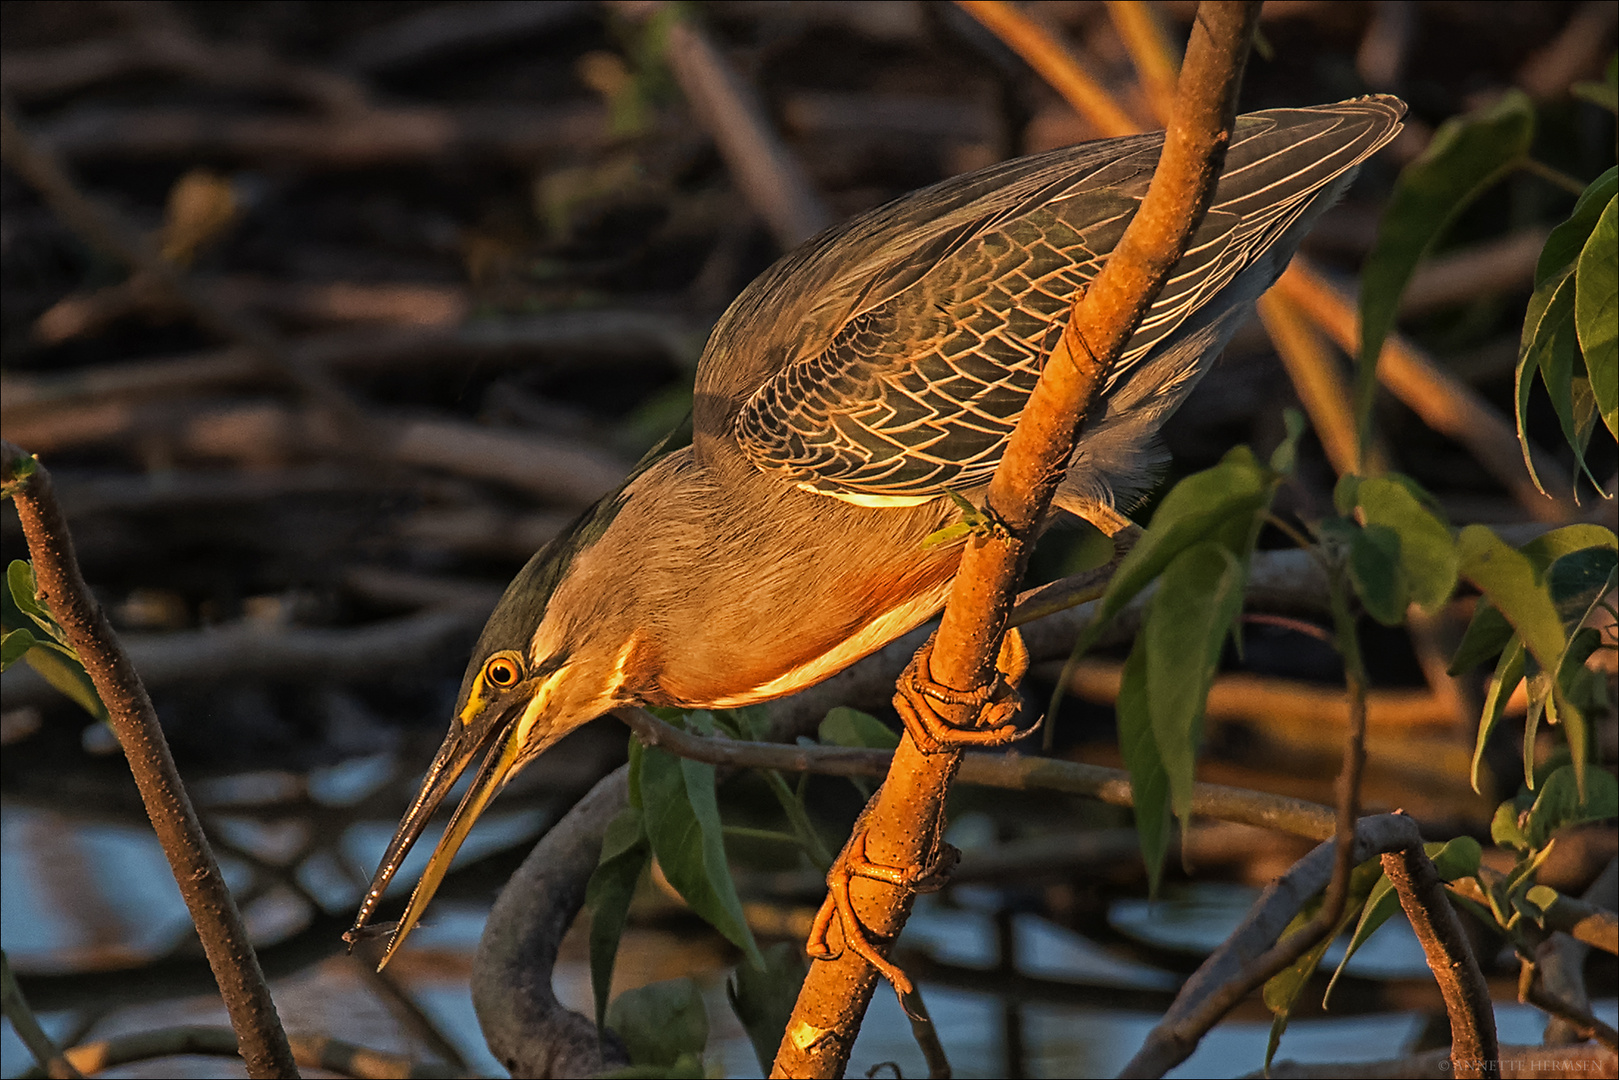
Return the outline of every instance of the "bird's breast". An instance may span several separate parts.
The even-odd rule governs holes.
[[[691,708],[736,708],[790,695],[819,683],[920,625],[942,608],[959,562],[959,548],[906,561],[905,565],[863,570],[836,578],[828,589],[810,590],[792,610],[778,611],[779,619],[722,657],[706,650],[666,655],[647,698],[648,703]]]

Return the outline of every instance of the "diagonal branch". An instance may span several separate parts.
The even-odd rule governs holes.
[[[992,680],[1011,602],[1033,540],[1084,419],[1113,362],[1181,256],[1209,201],[1235,118],[1235,100],[1259,4],[1230,2],[1201,4],[1180,82],[1176,114],[1167,132],[1163,155],[1144,202],[1090,290],[1076,301],[1062,339],[1046,365],[988,490],[987,506],[1005,528],[967,546],[933,651],[932,677],[949,687],[978,687]],[[773,1076],[823,1077],[841,1075],[876,980],[876,972],[848,948],[837,958],[813,963],[776,1059]],[[866,850],[872,862],[892,866],[922,866],[935,847],[945,796],[960,763],[960,753],[923,754],[907,735],[867,816]],[[911,893],[859,878],[850,888],[855,913],[874,936],[892,941],[907,919]]]
[[[149,697],[106,617],[81,576],[70,535],[45,468],[9,442],[0,442],[0,475],[17,508],[41,594],[91,678],[126,755],[144,803],[201,940],[239,1040],[241,1054],[251,1077],[297,1077],[297,1066],[239,912],[220,871],[178,773]]]

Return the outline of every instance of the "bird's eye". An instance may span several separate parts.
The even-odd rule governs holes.
[[[488,683],[499,688],[508,688],[517,684],[521,679],[521,669],[515,660],[504,656],[497,656],[488,661],[485,668],[485,677]]]

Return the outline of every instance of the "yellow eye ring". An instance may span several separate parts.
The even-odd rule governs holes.
[[[509,656],[499,655],[491,658],[486,664],[484,671],[485,680],[492,686],[502,689],[510,688],[522,680],[522,671],[518,662]]]

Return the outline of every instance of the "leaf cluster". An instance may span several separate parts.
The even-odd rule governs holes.
[[[608,825],[597,868],[587,887],[585,907],[590,914],[589,950],[598,1024],[618,1032],[630,1053],[631,1067],[619,1076],[701,1076],[708,1018],[691,980],[679,979],[625,992],[608,1002],[617,953],[637,887],[655,860],[669,884],[695,912],[741,950],[745,958],[726,985],[727,998],[749,1036],[763,1069],[769,1070],[807,970],[801,948],[785,942],[761,949],[752,936],[725,854],[726,827],[718,809],[715,766],[682,758],[630,739],[630,804]],[[761,770],[793,829],[770,837],[796,848],[823,873],[833,858],[808,817],[803,780],[794,789],[774,770]],[[769,734],[763,709],[751,708],[725,712],[656,710],[665,721],[704,736],[758,741]],[[826,745],[893,749],[898,737],[876,718],[848,707],[830,710],[819,729],[820,741]]]

